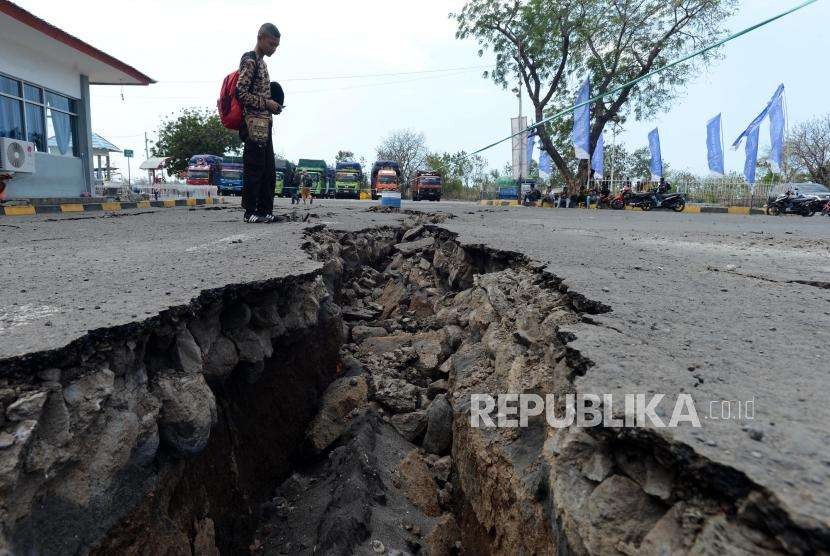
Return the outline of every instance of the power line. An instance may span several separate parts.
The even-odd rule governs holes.
[[[458,76],[474,70],[468,69],[437,75],[432,75],[408,79],[356,85],[351,85],[340,87],[333,87],[320,89],[289,91],[292,94],[306,94],[337,91],[393,85]],[[136,97],[129,100],[147,100],[151,101],[162,100],[202,100],[204,96],[162,96],[158,97]],[[97,95],[93,98],[121,99],[120,95]]]
[[[616,93],[623,89],[636,84],[670,68],[676,66],[755,30],[804,8],[819,0],[806,0],[806,1],[777,15],[746,28],[719,41],[686,55],[652,71],[583,102],[562,110],[535,123],[520,131],[470,153],[467,157],[471,157],[553,120],[568,114],[581,107],[592,104],[598,100]]]
[[[396,72],[348,75],[320,76],[289,78],[281,79],[285,82],[300,81],[334,80],[347,79],[357,79],[377,77],[385,77],[446,72],[487,69],[492,66],[468,66],[466,67],[446,68],[438,69]],[[187,84],[210,83],[215,83],[217,80],[165,80],[156,84]]]

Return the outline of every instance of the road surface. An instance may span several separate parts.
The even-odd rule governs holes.
[[[796,521],[830,528],[830,412],[823,395],[830,382],[828,359],[830,331],[830,219],[651,212],[484,207],[464,202],[405,202],[405,208],[449,212],[456,216],[441,225],[458,234],[462,243],[484,243],[494,248],[522,252],[543,263],[572,289],[613,309],[574,329],[574,347],[595,364],[577,383],[579,391],[599,393],[692,393],[704,420],[702,428],[666,429],[666,434],[711,460],[735,468],[779,498]],[[0,284],[0,363],[25,354],[59,348],[93,330],[144,320],[170,307],[186,304],[203,290],[311,271],[318,266],[301,249],[304,227],[323,223],[337,229],[355,230],[398,222],[401,215],[367,212],[368,202],[321,200],[314,204],[309,221],[254,225],[243,224],[239,206],[136,210],[113,216],[102,213],[4,218],[0,223]],[[753,402],[754,419],[725,419],[719,404],[711,415],[709,401],[738,403]],[[288,199],[277,202],[278,213],[291,211]]]

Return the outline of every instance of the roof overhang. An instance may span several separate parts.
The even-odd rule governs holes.
[[[69,34],[7,0],[0,0],[0,29],[3,35],[3,39],[23,45],[31,50],[47,56],[89,77],[90,83],[98,85],[149,85],[155,81],[134,68],[108,54]]]

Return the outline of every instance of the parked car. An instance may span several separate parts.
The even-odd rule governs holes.
[[[830,200],[830,189],[821,184],[810,182],[802,183],[783,183],[773,186],[770,190],[768,196],[768,201],[772,201],[789,190],[797,191],[798,194],[806,196],[815,196],[825,200]]]

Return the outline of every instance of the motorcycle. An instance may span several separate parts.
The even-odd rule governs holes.
[[[531,206],[535,206],[535,203],[541,199],[542,195],[541,191],[537,189],[533,189],[525,194],[522,200],[522,205],[527,207]]]
[[[653,200],[656,201],[654,208],[664,208],[669,209],[675,212],[682,212],[685,208],[686,201],[685,194],[681,193],[673,193],[667,194],[653,193]]]
[[[623,189],[617,193],[614,197],[610,199],[609,205],[611,209],[616,210],[622,210],[625,208],[627,195],[630,191]]]
[[[822,213],[826,205],[829,201],[816,196],[809,204],[809,209],[811,212],[810,216],[816,213]]]
[[[675,212],[681,212],[685,209],[686,199],[685,194],[679,193],[660,194],[653,190],[649,192],[633,192],[627,189],[622,189],[610,202],[611,209],[621,210],[627,205],[639,208],[644,211],[649,211],[656,208],[664,208],[669,209]]]
[[[812,217],[821,207],[822,200],[814,196],[797,196],[782,194],[775,199],[767,203],[766,213],[771,215],[797,214],[805,217]]]

